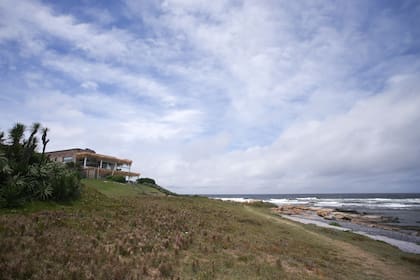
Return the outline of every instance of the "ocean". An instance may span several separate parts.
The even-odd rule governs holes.
[[[391,226],[394,230],[385,229],[380,227],[369,226],[340,220],[339,224],[343,229],[347,229],[360,234],[366,235],[372,238],[386,242],[398,247],[403,251],[420,254],[420,193],[350,193],[346,194],[341,193],[337,194],[251,194],[205,195],[209,198],[240,202],[245,202],[255,200],[270,202],[279,206],[286,205],[301,205],[335,209],[339,211],[355,211],[364,215],[373,215],[389,217],[389,222],[383,224]],[[324,219],[315,215],[311,217],[294,217],[304,223],[314,223],[320,226],[329,226],[330,221]]]
[[[355,211],[363,213],[391,217],[395,218],[395,222],[389,224],[394,224],[403,227],[412,228],[420,228],[420,193],[349,193],[345,194],[341,193],[335,194],[238,194],[220,195],[214,194],[210,195],[206,195],[207,197],[240,202],[245,202],[251,200],[260,200],[272,203],[278,205],[304,205],[327,208]]]

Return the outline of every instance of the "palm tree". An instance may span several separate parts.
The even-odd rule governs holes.
[[[27,170],[30,164],[33,163],[36,149],[39,141],[36,135],[41,127],[40,123],[35,123],[32,125],[30,134],[27,139],[24,138],[24,134],[26,129],[25,125],[18,123],[9,131],[9,137],[10,145],[6,147],[6,151],[8,151],[6,154],[9,160],[9,164],[15,174],[19,173],[23,174],[27,173]]]

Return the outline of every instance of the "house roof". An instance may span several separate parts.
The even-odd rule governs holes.
[[[130,165],[132,164],[132,160],[126,159],[121,159],[116,157],[105,155],[89,152],[84,152],[79,152],[75,153],[75,157],[78,158],[82,158],[87,157],[96,159],[101,160],[103,160],[115,162],[119,164],[126,164]]]
[[[93,150],[86,148],[87,149],[73,148],[71,149],[66,149],[62,150],[52,151],[45,153],[48,155],[52,155],[58,153],[64,153],[68,152],[69,153],[76,158],[82,158],[86,157],[93,158],[99,160],[103,160],[108,161],[115,162],[119,164],[126,164],[130,165],[132,164],[132,160],[127,159],[123,159],[107,155],[98,154]]]

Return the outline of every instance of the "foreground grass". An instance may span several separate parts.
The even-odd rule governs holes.
[[[16,211],[3,211],[0,215],[0,279],[178,279],[375,279],[416,279],[420,272],[419,256],[403,253],[388,245],[349,233],[339,232],[301,225],[275,217],[266,209],[196,197],[169,197],[156,195],[148,195],[136,186],[126,185],[109,185],[105,182],[85,181],[86,186],[81,201],[68,205],[48,204],[45,211],[40,204]]]

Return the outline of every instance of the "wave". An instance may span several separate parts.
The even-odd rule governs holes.
[[[318,207],[335,208],[356,208],[379,209],[420,209],[420,198],[410,198],[404,199],[400,198],[396,199],[390,198],[319,198],[314,196],[293,198],[267,198],[263,199],[259,198],[239,197],[225,197],[221,196],[212,198],[226,201],[243,202],[250,202],[259,200],[272,203],[280,206],[285,205],[305,205]]]

